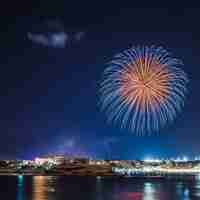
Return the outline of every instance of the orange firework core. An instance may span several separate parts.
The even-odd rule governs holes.
[[[148,110],[151,107],[158,105],[163,102],[168,94],[169,83],[171,74],[158,60],[147,58],[141,58],[131,62],[131,63],[123,68],[121,72],[120,79],[120,84],[119,89],[122,96],[128,104],[134,104],[138,106],[144,110]]]

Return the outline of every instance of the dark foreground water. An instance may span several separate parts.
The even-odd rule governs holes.
[[[200,199],[200,177],[189,177],[181,179],[175,179],[177,178],[169,179],[123,179],[119,180],[113,179],[98,179],[91,177],[67,177],[37,176],[29,177],[17,176],[19,177],[11,176],[0,176],[0,200],[70,200],[178,200],[176,199],[185,200],[193,200]]]

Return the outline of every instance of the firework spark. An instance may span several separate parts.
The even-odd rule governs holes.
[[[173,122],[178,112],[180,112],[184,104],[186,91],[186,87],[188,80],[186,75],[180,67],[183,63],[179,60],[171,57],[168,51],[167,51],[161,47],[150,46],[152,47],[142,46],[143,47],[138,46],[124,51],[121,53],[116,55],[104,72],[103,79],[101,83],[100,92],[101,94],[100,99],[101,107],[107,114],[109,122],[113,122],[120,125],[121,128],[127,128],[137,134],[150,134],[153,132],[157,132],[167,124]]]

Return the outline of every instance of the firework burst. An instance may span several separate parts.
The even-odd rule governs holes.
[[[104,110],[108,118],[108,122],[113,122],[120,125],[121,128],[127,128],[133,132],[140,135],[145,134],[150,134],[153,132],[157,132],[167,124],[173,122],[178,112],[180,112],[184,104],[186,91],[186,87],[188,80],[186,75],[181,68],[182,64],[180,60],[171,57],[168,51],[167,51],[161,47],[150,46],[152,47],[142,46],[143,47],[138,46],[124,51],[121,53],[116,55],[105,70],[103,75],[103,79],[101,83],[100,92],[101,93],[100,100],[102,110]]]

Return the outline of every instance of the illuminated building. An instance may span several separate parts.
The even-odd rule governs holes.
[[[54,155],[50,156],[52,155],[46,155],[48,156],[44,156],[35,158],[35,163],[38,165],[44,165],[46,163],[51,163],[57,165],[64,163],[65,159],[66,158],[62,155]]]

